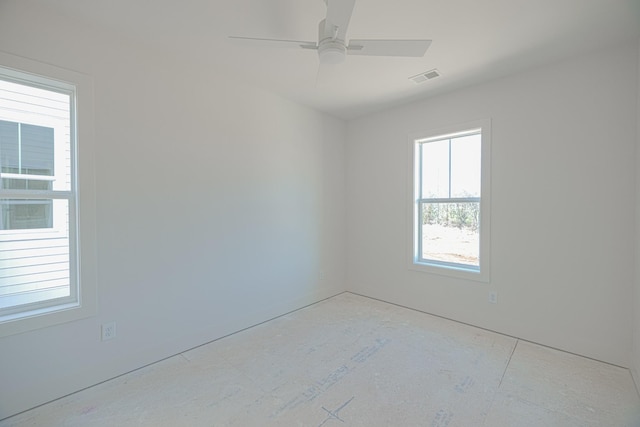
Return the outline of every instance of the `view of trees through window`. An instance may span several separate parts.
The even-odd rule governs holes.
[[[479,217],[480,205],[476,202],[468,203],[426,203],[422,205],[422,244],[422,258],[453,263],[467,264],[478,266],[479,262],[478,252],[479,248]]]
[[[418,182],[419,188],[418,192],[420,245],[419,259],[428,262],[433,261],[474,267],[479,267],[481,163],[481,135],[479,131],[469,131],[461,134],[432,138],[418,144],[419,173]]]

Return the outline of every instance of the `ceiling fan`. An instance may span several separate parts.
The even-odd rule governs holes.
[[[346,44],[346,34],[356,0],[324,0],[327,6],[327,12],[326,19],[320,20],[318,42],[232,36],[230,38],[238,41],[274,47],[284,47],[299,48],[317,51],[321,64],[336,64],[344,62],[346,55],[387,56],[406,57],[422,57],[430,45],[432,40],[418,39],[408,40],[352,39]]]

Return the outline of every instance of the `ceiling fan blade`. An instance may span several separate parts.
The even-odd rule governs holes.
[[[431,40],[378,40],[356,39],[351,39],[347,48],[347,54],[352,55],[387,56],[412,57],[423,57],[431,43]]]
[[[326,0],[327,6],[327,11],[326,22],[337,27],[337,31],[334,37],[340,40],[345,40],[347,30],[355,4],[355,0]]]
[[[290,48],[317,49],[317,45],[315,42],[291,40],[278,39],[258,38],[235,36],[229,36],[228,38],[233,41],[244,44],[250,44],[254,46],[273,47]]]

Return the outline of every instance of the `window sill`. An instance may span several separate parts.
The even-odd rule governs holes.
[[[29,311],[11,315],[0,317],[0,337],[9,336],[47,327],[55,325],[74,321],[93,316],[96,310],[96,306],[95,301],[87,301],[82,306],[76,303]]]
[[[462,266],[453,266],[438,264],[433,264],[425,262],[419,262],[414,260],[409,263],[409,269],[415,271],[432,274],[459,279],[461,279],[478,282],[489,283],[489,276],[488,272],[479,270],[474,268],[466,268]]]

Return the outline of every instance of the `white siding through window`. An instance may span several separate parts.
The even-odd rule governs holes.
[[[2,201],[13,200],[52,200],[53,227],[49,228],[0,230],[0,311],[11,313],[12,307],[60,298],[73,297],[72,277],[70,260],[69,197],[57,198],[48,191],[39,195],[40,199],[31,197],[23,199],[18,195],[5,194]],[[71,171],[71,108],[70,95],[0,80],[0,120],[53,128],[55,136],[54,165],[54,176],[47,179],[52,180],[52,190],[67,193],[72,192]],[[2,173],[2,178],[13,178],[24,179],[15,174]],[[34,178],[43,180],[42,176]]]

